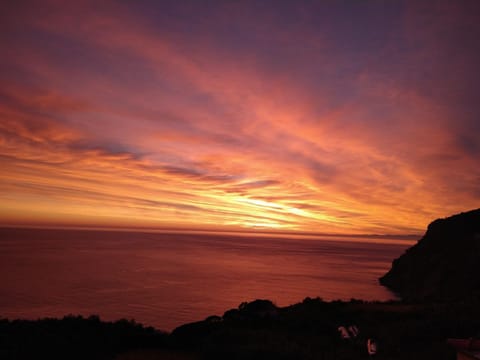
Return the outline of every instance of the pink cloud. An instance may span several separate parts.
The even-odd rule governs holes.
[[[469,66],[457,66],[470,60],[468,55],[437,60],[428,79],[411,77],[425,58],[431,60],[447,46],[436,38],[438,28],[448,23],[458,27],[464,15],[458,11],[454,17],[433,16],[437,22],[418,30],[418,9],[405,12],[403,39],[413,47],[403,55],[395,42],[386,42],[380,53],[362,55],[360,70],[350,71],[342,49],[327,35],[318,36],[307,12],[300,23],[276,34],[279,20],[274,16],[259,24],[258,19],[247,20],[248,11],[235,17],[227,6],[215,14],[222,27],[229,23],[221,17],[225,12],[258,30],[261,45],[271,40],[273,49],[285,57],[275,61],[260,48],[235,50],[221,47],[221,38],[212,38],[210,25],[194,37],[160,30],[143,15],[115,3],[77,3],[68,8],[49,2],[35,12],[26,9],[7,24],[15,34],[28,33],[19,43],[9,39],[11,49],[2,61],[15,71],[1,77],[9,86],[0,99],[1,128],[0,147],[3,165],[11,174],[0,176],[5,189],[0,195],[10,207],[28,208],[31,197],[39,210],[53,198],[58,204],[57,215],[88,222],[92,220],[83,214],[98,209],[106,223],[128,220],[130,225],[163,225],[177,222],[183,226],[252,226],[256,217],[263,226],[310,231],[383,232],[420,231],[431,218],[474,207],[478,200],[478,159],[474,156],[476,135],[456,123],[455,116],[465,115],[454,101],[468,82],[455,83],[454,77],[467,78]],[[450,64],[456,65],[455,76],[437,77]],[[451,89],[425,92],[430,86],[452,85]],[[318,72],[325,81],[316,83],[308,77]],[[303,47],[293,45],[299,39],[306,41]],[[398,53],[401,61],[389,63]]]

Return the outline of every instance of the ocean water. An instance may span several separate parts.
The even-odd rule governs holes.
[[[112,231],[74,230],[0,229],[0,317],[34,319],[42,317],[61,317],[67,314],[98,315],[104,320],[133,319],[143,324],[168,331],[184,323],[203,319],[210,315],[222,315],[224,311],[236,307],[242,302],[257,299],[270,299],[281,307],[301,301],[306,297],[320,297],[326,300],[355,298],[367,300],[383,300],[394,299],[395,295],[378,284],[378,278],[390,268],[392,260],[401,254],[415,242],[373,238],[343,238],[339,236],[306,237],[286,236],[278,237],[250,234],[192,233],[155,233]]]

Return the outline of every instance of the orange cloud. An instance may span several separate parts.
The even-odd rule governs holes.
[[[172,227],[245,228],[324,232],[373,233],[409,233],[421,231],[430,219],[478,206],[480,195],[477,188],[480,177],[475,134],[455,125],[455,116],[467,115],[441,94],[425,94],[425,84],[405,80],[407,69],[421,65],[424,52],[416,47],[402,59],[403,63],[394,62],[399,48],[387,37],[377,53],[346,52],[333,35],[321,35],[315,24],[305,15],[304,23],[293,24],[291,30],[275,32],[282,17],[271,17],[261,28],[257,20],[222,7],[217,10],[218,25],[195,23],[198,33],[175,32],[177,24],[161,27],[140,10],[106,2],[93,11],[91,2],[77,3],[68,9],[48,1],[36,14],[26,9],[7,24],[13,37],[7,41],[11,49],[2,61],[13,71],[0,77],[7,86],[0,95],[0,201],[0,220],[4,223],[40,223]],[[248,24],[262,35],[231,48],[215,26],[230,28],[231,23],[221,18],[223,13],[242,23],[248,37]],[[411,28],[419,21],[407,14],[405,43],[409,45]],[[357,56],[362,65],[354,69],[346,55]],[[426,29],[423,41],[430,42],[432,29]],[[433,42],[431,53],[445,44]],[[299,39],[305,39],[303,46],[296,45]],[[464,123],[474,129],[469,119]]]

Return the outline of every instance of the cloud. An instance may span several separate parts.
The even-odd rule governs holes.
[[[5,171],[0,177],[4,210],[19,214],[29,208],[42,209],[81,223],[93,220],[84,214],[98,212],[105,222],[151,225],[180,224],[184,226],[252,226],[258,218],[264,225],[295,230],[335,232],[419,232],[430,219],[478,205],[479,156],[477,81],[478,52],[473,42],[479,33],[477,6],[467,2],[436,3],[427,9],[415,3],[390,3],[383,6],[337,4],[331,7],[304,2],[271,6],[254,3],[227,3],[208,8],[194,3],[154,5],[80,2],[66,8],[55,2],[45,2],[42,7],[10,5],[2,17],[6,52],[0,62],[4,87],[0,93],[0,160]],[[54,198],[56,209],[46,205]],[[206,11],[215,21],[205,20]]]

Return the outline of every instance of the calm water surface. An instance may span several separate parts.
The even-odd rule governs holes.
[[[261,298],[272,299],[279,307],[302,301],[306,296],[314,297],[319,296],[326,300],[358,298],[368,300],[384,300],[396,298],[393,294],[379,285],[377,279],[389,269],[392,260],[400,255],[413,242],[373,241],[369,239],[350,241],[337,237],[326,237],[314,239],[294,238],[278,238],[216,234],[171,234],[109,231],[0,229],[0,317],[17,318],[61,317],[66,314],[99,315],[106,320],[127,318],[168,331],[184,323],[203,319],[212,314],[222,315],[225,310],[236,307],[242,302]]]

